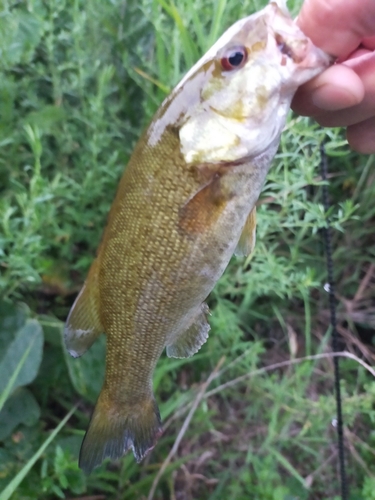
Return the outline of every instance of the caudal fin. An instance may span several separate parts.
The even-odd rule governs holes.
[[[159,409],[153,396],[132,408],[126,407],[122,408],[114,407],[105,399],[103,391],[100,395],[82,444],[79,460],[79,466],[86,474],[90,474],[94,468],[100,465],[105,458],[117,459],[121,457],[131,448],[137,462],[140,462],[155,445],[162,432]]]

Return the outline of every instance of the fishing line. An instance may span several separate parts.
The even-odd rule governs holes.
[[[330,221],[329,217],[326,217],[326,225],[323,229],[323,236],[326,256],[328,287],[325,288],[329,295],[330,322],[332,329],[332,348],[334,352],[339,352],[339,338],[337,330],[336,307],[335,289],[333,268],[332,247],[332,239]],[[333,357],[334,369],[334,379],[336,403],[337,420],[336,424],[338,441],[338,449],[342,500],[348,500],[348,490],[345,463],[345,457],[343,427],[342,406],[340,380],[339,357]],[[322,143],[320,148],[321,160],[320,164],[322,178],[325,182],[322,187],[322,195],[325,214],[327,214],[330,206],[329,201],[327,178],[328,164],[324,143]]]

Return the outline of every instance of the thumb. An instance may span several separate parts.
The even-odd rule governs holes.
[[[375,35],[375,0],[305,0],[300,13],[297,19],[297,23],[303,32],[312,40],[314,44],[330,54],[339,57],[340,59],[344,58],[357,48],[363,38]]]

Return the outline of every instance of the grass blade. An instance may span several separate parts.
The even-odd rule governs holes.
[[[209,46],[213,45],[218,38],[222,29],[222,21],[224,14],[227,2],[227,0],[220,0],[215,4],[214,15],[210,35],[210,39]]]
[[[10,379],[7,385],[0,395],[0,411],[1,411],[13,388],[15,382],[21,370],[27,359],[35,340],[35,337],[30,343],[19,362]]]
[[[183,53],[186,63],[186,67],[190,67],[199,59],[199,54],[196,46],[193,41],[189,32],[186,28],[184,24],[183,20],[177,8],[172,1],[169,5],[165,0],[158,0],[159,3],[174,21],[179,32],[181,42],[183,49]]]
[[[67,422],[72,415],[76,409],[76,406],[71,410],[54,430],[48,438],[14,478],[7,486],[0,495],[0,500],[8,500],[26,476],[30,470],[43,453],[45,450],[54,439]]]
[[[299,482],[306,488],[306,484],[305,480],[292,465],[281,453],[274,448],[268,447],[269,451],[273,454],[279,463]]]

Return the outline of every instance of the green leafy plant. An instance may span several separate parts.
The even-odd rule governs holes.
[[[12,313],[18,314],[15,308],[11,313],[5,311],[9,306],[3,302],[2,307],[3,322],[2,327],[2,337],[0,369],[0,439],[6,438],[18,424],[23,423],[31,425],[39,419],[40,409],[37,402],[31,392],[24,387],[32,382],[36,376],[42,359],[43,341],[43,335],[42,330],[38,322],[34,320],[27,320],[18,330],[11,327],[17,327],[23,316],[21,311],[18,318],[13,320]]]
[[[170,498],[290,500],[338,498],[339,484],[336,462],[335,408],[332,361],[330,357],[325,259],[319,230],[327,224],[321,200],[320,145],[324,139],[329,162],[335,272],[339,300],[338,321],[346,346],[356,357],[341,361],[345,432],[352,500],[372,498],[374,470],[374,379],[362,360],[372,359],[374,319],[372,286],[374,263],[373,227],[375,214],[373,173],[374,157],[362,157],[350,151],[340,129],[322,129],[308,119],[291,115],[258,206],[257,244],[253,255],[246,259],[234,259],[208,300],[212,313],[210,339],[195,357],[185,360],[160,359],[155,375],[154,384],[166,432],[144,464],[137,465],[130,454],[117,463],[105,463],[87,479],[77,466],[79,448],[103,379],[105,338],[101,338],[79,361],[66,354],[61,336],[63,321],[92,261],[119,178],[136,141],[159,104],[184,73],[232,22],[264,6],[265,0],[234,2],[206,0],[143,0],[139,2],[65,0],[4,3],[1,19],[0,141],[0,327],[0,499],[43,499],[81,495],[102,495],[109,499]],[[302,2],[295,0],[288,5],[296,15]]]

